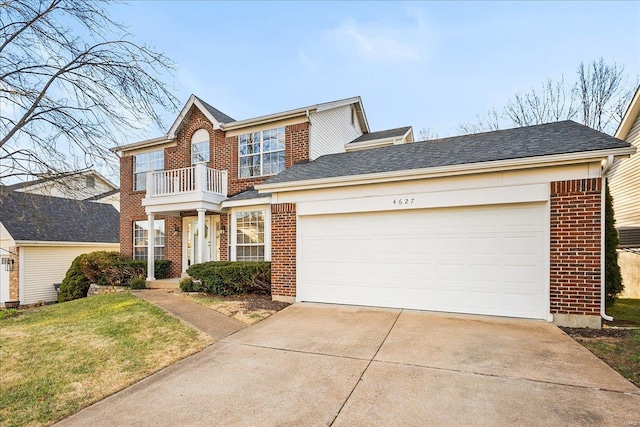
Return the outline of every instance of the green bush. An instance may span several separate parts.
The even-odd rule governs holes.
[[[131,279],[129,283],[130,289],[134,290],[145,289],[146,287],[146,282],[145,278],[141,277],[135,277]]]
[[[191,277],[201,282],[202,291],[223,296],[228,295],[250,293],[271,295],[271,267],[270,262],[209,262],[190,266],[187,272]],[[193,286],[194,289],[199,286]]]
[[[181,279],[179,283],[180,289],[184,292],[200,292],[204,291],[204,290],[200,282],[195,282],[192,278],[188,277],[184,277],[186,278]]]
[[[80,266],[82,261],[86,254],[83,254],[78,256],[74,259],[63,280],[59,289],[59,302],[63,302],[86,297],[91,282],[83,273]]]
[[[92,283],[102,286],[106,285],[111,286],[117,286],[126,285],[131,278],[135,277],[134,272],[130,267],[128,263],[128,258],[119,252],[111,251],[96,251],[88,254],[80,260],[80,268],[87,279]]]
[[[617,230],[615,227],[615,221],[613,203],[613,199],[610,193],[608,185],[606,187],[605,212],[605,296],[607,305],[612,305],[615,301],[616,297],[624,290],[624,286],[620,269],[618,262],[618,257],[617,248],[619,244],[619,238]]]
[[[154,277],[157,279],[163,279],[168,278],[170,274],[171,264],[171,260],[155,260],[154,267]]]

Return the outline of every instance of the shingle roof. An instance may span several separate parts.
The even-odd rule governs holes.
[[[572,121],[562,121],[553,123],[418,142],[323,156],[311,162],[297,164],[265,182],[269,184],[397,171],[428,168],[543,156],[630,147],[630,144]]]
[[[108,243],[119,243],[119,213],[112,205],[18,192],[7,192],[0,195],[0,221],[11,235],[14,240],[23,241],[93,242]]]
[[[83,200],[90,201],[95,201],[100,200],[106,197],[116,194],[120,192],[120,188],[115,188],[117,189],[110,190],[96,195],[85,199]]]
[[[217,109],[207,103],[200,98],[196,97],[208,111],[218,122],[223,123],[228,123],[235,122],[236,120]]]
[[[411,126],[407,126],[398,128],[386,130],[367,133],[360,136],[349,143],[349,144],[354,143],[375,140],[381,139],[385,139],[397,137],[402,137],[407,131],[411,129]]]
[[[228,198],[227,201],[248,200],[248,199],[265,198],[270,197],[271,193],[258,193],[258,191],[251,188],[251,189],[244,191],[233,196]]]

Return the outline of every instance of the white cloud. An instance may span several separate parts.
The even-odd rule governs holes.
[[[412,22],[373,21],[369,22],[359,22],[351,18],[346,19],[337,27],[326,31],[324,40],[344,55],[356,59],[363,59],[376,62],[393,63],[403,63],[420,61],[427,55],[432,43],[432,37],[420,15],[414,16]]]

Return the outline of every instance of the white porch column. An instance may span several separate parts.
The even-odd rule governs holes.
[[[148,214],[148,249],[147,253],[148,257],[147,262],[147,281],[155,281],[154,272],[155,267],[154,256],[154,242],[155,238],[154,221],[154,214]]]
[[[206,165],[203,163],[197,163],[195,166],[195,190],[203,192],[207,190],[207,176]]]
[[[200,263],[204,262],[205,258],[204,256],[205,252],[205,218],[206,209],[201,208],[197,209],[198,215],[198,243],[197,241],[198,249],[198,256],[196,262]]]

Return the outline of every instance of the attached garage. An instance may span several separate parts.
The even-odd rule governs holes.
[[[298,224],[298,297],[302,301],[348,304],[546,319],[549,313],[548,292],[548,268],[547,209],[544,203],[406,210],[387,212],[372,212],[336,215],[320,215],[300,216]]]
[[[346,304],[541,319],[564,326],[600,328],[602,317],[607,318],[604,305],[603,208],[606,177],[613,164],[636,150],[629,144],[570,121],[383,147],[323,156],[311,162],[298,164],[254,188],[271,196],[271,240],[272,296],[280,300]]]

